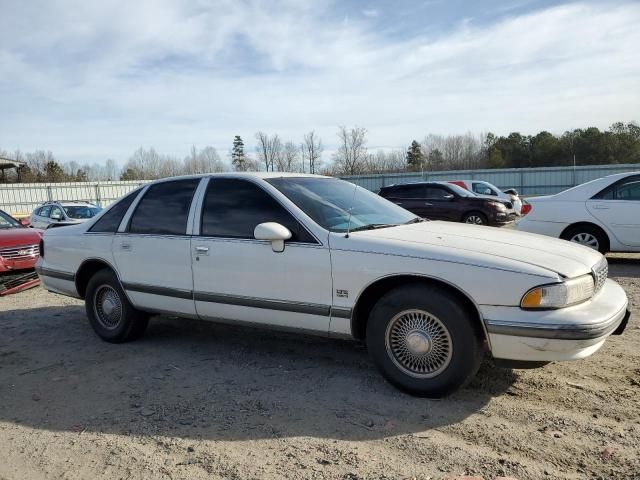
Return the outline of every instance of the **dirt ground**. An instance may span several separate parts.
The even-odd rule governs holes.
[[[538,370],[501,370],[487,361],[472,384],[451,397],[438,401],[414,398],[394,389],[379,376],[363,347],[356,344],[163,317],[154,320],[142,341],[121,345],[104,344],[94,334],[86,320],[83,303],[36,289],[0,299],[0,479],[101,478],[128,479],[228,478],[437,479],[466,474],[491,479],[502,474],[522,479],[640,478],[640,311],[640,255],[619,255],[609,259],[611,276],[623,285],[636,306],[625,335],[610,338],[603,349],[587,360],[550,365]]]

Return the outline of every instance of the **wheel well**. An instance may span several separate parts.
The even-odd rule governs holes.
[[[448,283],[435,279],[411,275],[400,275],[398,276],[388,277],[378,280],[367,287],[361,294],[356,303],[351,320],[351,325],[352,335],[359,340],[364,340],[366,337],[366,331],[369,315],[375,304],[384,294],[393,289],[401,286],[419,284],[437,286],[455,295],[464,306],[467,311],[477,319],[478,332],[488,341],[488,337],[480,313],[472,300],[463,292]]]
[[[589,222],[578,222],[568,226],[564,229],[560,235],[560,238],[567,240],[569,240],[565,238],[569,231],[576,228],[585,227],[593,228],[601,233],[606,241],[606,245],[602,246],[608,251],[610,246],[610,240],[609,236],[605,230],[597,224]]]
[[[83,263],[78,270],[75,276],[75,282],[77,291],[81,298],[84,298],[86,292],[86,288],[90,279],[94,274],[103,269],[108,269],[113,270],[113,268],[106,262],[102,260],[94,259],[92,260],[88,260]]]

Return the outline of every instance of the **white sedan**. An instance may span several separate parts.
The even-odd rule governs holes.
[[[576,242],[602,252],[640,252],[640,171],[607,176],[550,196],[527,198],[532,210],[516,223],[517,230],[547,235]]]
[[[487,349],[495,358],[533,367],[547,362],[585,358],[599,349],[610,334],[623,332],[629,316],[626,292],[615,282],[607,279],[607,262],[599,252],[562,241],[513,231],[434,221],[425,221],[377,195],[342,180],[327,177],[273,173],[261,174],[233,173],[165,179],[140,187],[85,224],[45,231],[37,269],[45,289],[85,300],[87,316],[97,335],[107,342],[125,342],[142,336],[151,314],[164,314],[270,327],[364,341],[376,365],[392,384],[417,395],[442,396],[460,387],[475,374]]]

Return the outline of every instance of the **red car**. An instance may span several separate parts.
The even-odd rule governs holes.
[[[41,230],[26,227],[20,222],[0,209],[0,296],[30,287],[37,283],[37,278],[34,279],[33,270],[39,255],[39,245],[42,235]]]

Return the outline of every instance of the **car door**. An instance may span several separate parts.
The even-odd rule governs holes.
[[[173,180],[150,185],[133,207],[133,212],[125,218],[113,240],[112,249],[120,279],[125,290],[134,305],[143,309],[161,313],[166,312],[195,317],[190,249],[191,243],[187,228],[194,195],[201,179]]]
[[[425,199],[425,185],[417,183],[413,184],[399,185],[393,190],[387,198],[394,203],[404,208],[421,217],[430,218],[430,204]]]
[[[195,306],[198,314],[201,318],[220,319],[328,333],[332,300],[332,284],[329,249],[325,239],[324,244],[314,237],[264,186],[247,179],[214,177],[209,181],[196,222],[198,235],[194,235],[191,241]],[[270,242],[254,239],[254,228],[263,222],[275,222],[285,226],[293,233],[291,239],[286,241],[284,251],[275,253]]]
[[[46,205],[35,210],[31,218],[31,225],[35,228],[46,229],[48,225],[49,217],[48,219],[51,208],[51,205]]]
[[[425,198],[425,202],[428,206],[431,216],[427,217],[436,220],[457,220],[457,210],[455,204],[456,197],[446,187],[438,185],[430,185],[426,187]]]
[[[633,175],[617,182],[586,202],[586,206],[589,212],[607,227],[622,244],[634,247],[640,247],[640,175]]]

